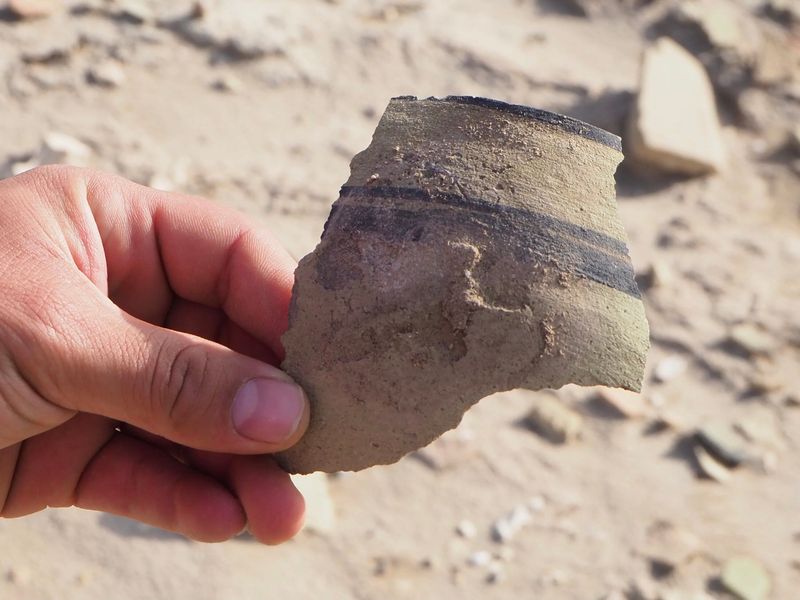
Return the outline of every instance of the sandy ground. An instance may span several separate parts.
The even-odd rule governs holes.
[[[451,439],[395,465],[328,478],[337,521],[328,531],[308,531],[279,548],[262,547],[246,537],[207,546],[109,515],[63,509],[0,523],[0,599],[239,599],[272,598],[396,599],[407,598],[676,599],[727,598],[720,577],[729,558],[747,555],[764,565],[772,585],[767,598],[796,599],[800,586],[800,316],[800,185],[797,149],[782,143],[800,113],[797,71],[792,81],[757,88],[765,107],[752,124],[722,95],[719,100],[729,166],[719,175],[696,179],[650,178],[624,164],[617,177],[620,206],[636,267],[644,274],[655,264],[657,284],[645,291],[653,343],[642,402],[649,416],[625,419],[598,402],[592,391],[569,388],[558,393],[584,419],[581,439],[557,446],[520,424],[537,394],[519,390],[488,398],[472,409]],[[17,21],[0,9],[0,172],[35,155],[45,135],[58,130],[90,146],[87,163],[145,183],[200,194],[239,208],[272,229],[297,258],[313,249],[353,154],[365,147],[389,96],[475,94],[565,112],[617,130],[636,89],[640,56],[651,24],[672,2],[585,2],[609,9],[586,17],[563,13],[564,2],[449,0],[406,1],[240,0],[208,3],[199,24],[180,20],[190,12],[190,3],[85,2],[43,20]],[[725,484],[700,476],[692,451],[694,429],[714,421],[749,429],[759,459],[733,470]],[[759,13],[761,2],[740,2],[753,25],[781,31],[784,55],[798,57],[798,25],[781,26]],[[747,356],[728,341],[732,328],[743,323],[759,327],[769,343]],[[511,540],[501,544],[491,536],[494,522],[516,508],[530,518]],[[86,74],[112,59],[113,86],[94,85]],[[475,526],[474,537],[459,535],[455,529],[465,519]],[[672,537],[655,534],[661,521],[670,524]],[[434,469],[425,456],[449,462]]]

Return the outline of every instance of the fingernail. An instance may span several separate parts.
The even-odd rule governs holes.
[[[295,384],[279,380],[263,378],[251,380],[242,385],[235,397],[232,408],[232,417],[234,426],[241,435],[256,441],[276,443],[285,441],[295,433],[303,416],[305,401],[301,388]]]

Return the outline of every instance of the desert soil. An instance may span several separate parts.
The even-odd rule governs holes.
[[[487,398],[470,410],[459,428],[428,449],[390,466],[327,478],[335,517],[277,548],[262,547],[245,536],[219,545],[203,545],[117,517],[72,509],[50,510],[24,519],[0,521],[0,599],[101,599],[411,598],[672,599],[730,598],[723,575],[730,558],[745,556],[762,565],[771,589],[764,597],[791,600],[800,588],[800,144],[800,27],[794,1],[707,1],[687,4],[731,7],[755,30],[770,32],[772,53],[755,52],[757,81],[715,81],[727,164],[721,173],[704,177],[664,177],[624,163],[617,175],[620,211],[643,284],[653,343],[642,396],[623,417],[591,390],[569,387],[556,392],[573,419],[565,442],[555,443],[523,422],[543,393],[514,391]],[[678,2],[486,0],[298,0],[158,3],[77,1],[44,19],[22,20],[0,7],[0,177],[37,158],[44,139],[55,131],[70,135],[89,147],[63,158],[106,169],[143,183],[202,195],[241,209],[273,231],[297,258],[312,250],[353,155],[365,147],[390,96],[481,95],[570,114],[619,133],[637,87],[641,53]],[[707,425],[733,426],[746,455],[737,468],[699,464],[695,431]],[[716,37],[736,47],[723,18]],[[313,518],[324,497],[311,496],[309,509]]]

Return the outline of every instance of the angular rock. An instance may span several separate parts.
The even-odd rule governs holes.
[[[716,459],[728,467],[735,467],[747,460],[751,453],[747,446],[745,439],[729,424],[721,422],[711,422],[700,428],[696,434],[697,441]]]
[[[125,72],[119,62],[109,60],[90,67],[87,72],[87,78],[89,82],[98,86],[112,88],[118,87],[124,83],[126,78]]]
[[[747,355],[753,355],[768,354],[776,348],[776,341],[772,335],[760,328],[748,323],[744,323],[735,326],[729,331],[728,341],[732,344],[735,349]]]
[[[645,51],[641,71],[639,91],[629,122],[626,148],[631,158],[636,162],[658,170],[691,176],[717,172],[724,168],[725,154],[713,89],[703,66],[681,46],[667,38],[661,38]]]
[[[741,600],[765,600],[769,595],[771,588],[771,579],[769,574],[761,563],[750,557],[735,557],[725,563],[721,577],[722,586]]]
[[[292,472],[354,470],[393,462],[457,425],[466,409],[481,398],[501,390],[554,388],[570,383],[639,389],[649,339],[642,301],[636,285],[614,199],[613,171],[621,158],[617,137],[570,118],[529,108],[469,96],[419,100],[407,96],[391,101],[369,148],[354,158],[350,177],[333,208],[318,248],[300,262],[296,273],[283,368],[304,386],[312,403],[310,429],[296,446],[277,457]]]
[[[263,2],[251,0],[206,0],[186,16],[166,24],[189,41],[197,46],[210,48],[238,59],[250,59],[273,55],[285,55],[288,46],[302,37],[302,29],[293,21],[287,18],[286,12],[279,3]]]
[[[73,137],[63,133],[54,131],[46,135],[42,145],[38,154],[35,158],[36,162],[41,165],[52,164],[69,164],[75,166],[86,166],[92,154],[92,150],[88,145]]]
[[[707,477],[719,483],[725,483],[730,480],[732,476],[730,470],[707,451],[703,446],[698,444],[694,446],[693,452],[701,473]]]
[[[535,431],[553,443],[565,443],[574,441],[580,438],[583,426],[583,419],[581,415],[567,406],[557,397],[547,394],[541,394],[534,399],[533,405],[525,419],[526,423]]]

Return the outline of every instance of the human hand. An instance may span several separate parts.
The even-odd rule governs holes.
[[[107,174],[66,167],[43,167],[0,182],[0,517],[18,517],[50,507],[77,506],[126,516],[206,542],[231,538],[246,526],[261,542],[276,543],[291,537],[301,526],[304,502],[287,475],[265,454],[287,448],[297,441],[308,424],[308,405],[302,391],[276,366],[282,357],[281,334],[286,329],[294,263],[267,233],[253,229],[241,215],[200,199],[153,190]]]

